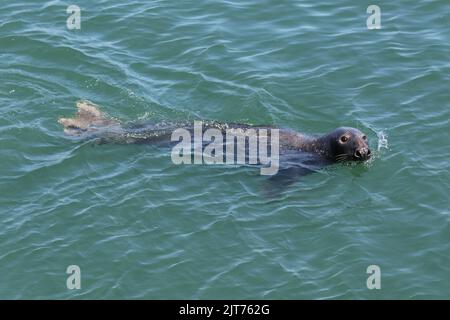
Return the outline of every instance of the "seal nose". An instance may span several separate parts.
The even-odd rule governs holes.
[[[370,149],[364,147],[356,150],[354,155],[355,155],[356,158],[363,160],[369,159],[371,157],[371,153]]]

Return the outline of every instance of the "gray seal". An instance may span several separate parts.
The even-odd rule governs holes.
[[[318,136],[307,135],[288,129],[279,129],[280,159],[280,171],[268,180],[284,187],[297,180],[301,176],[317,171],[326,166],[337,162],[352,161],[362,162],[370,159],[372,155],[367,136],[358,129],[350,127],[340,127],[324,135]],[[72,136],[77,136],[89,139],[97,139],[100,143],[147,144],[170,143],[170,137],[173,130],[182,126],[192,131],[192,124],[179,122],[175,123],[168,122],[156,124],[148,123],[139,123],[123,124],[119,121],[110,117],[101,111],[98,106],[87,100],[77,101],[77,114],[71,118],[60,118],[58,122],[64,126],[65,133]],[[214,128],[222,130],[233,128],[247,129],[252,128],[258,128],[275,129],[271,126],[252,126],[247,124],[223,123],[212,121],[207,121],[203,129]]]

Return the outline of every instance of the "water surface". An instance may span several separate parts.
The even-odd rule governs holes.
[[[387,299],[450,298],[449,157],[450,3],[440,0],[404,4],[378,0],[382,13],[382,30],[368,30],[366,25],[368,1],[288,1],[232,0],[136,1],[76,1],[81,9],[81,30],[67,30],[67,1],[25,1],[3,2],[0,8],[0,243],[0,298],[63,299],[263,298],[272,299]],[[205,119],[275,125],[309,133],[322,133],[343,125],[356,127],[367,133],[377,156],[366,165],[339,165],[301,179],[276,199],[267,199],[262,192],[265,180],[256,168],[219,166],[174,166],[167,151],[146,145],[98,145],[67,138],[56,119],[73,114],[77,99],[90,99],[111,115],[124,120]],[[382,290],[366,289],[366,267],[378,264],[382,273]],[[74,264],[81,267],[82,289],[66,289],[66,267]]]

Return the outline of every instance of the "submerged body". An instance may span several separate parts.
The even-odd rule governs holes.
[[[278,129],[279,135],[279,153],[280,169],[276,175],[271,177],[271,181],[277,181],[287,185],[295,181],[298,177],[320,169],[325,166],[339,161],[365,161],[371,157],[367,136],[357,129],[348,127],[340,127],[327,134],[317,137],[310,136],[287,129]],[[58,122],[63,125],[66,134],[91,139],[95,139],[101,143],[142,144],[173,144],[171,137],[173,131],[181,127],[193,133],[194,127],[192,123],[185,122],[153,124],[149,123],[145,124],[139,123],[123,124],[101,112],[98,106],[88,101],[79,101],[77,105],[78,111],[74,118],[60,118]],[[216,129],[224,133],[231,129],[240,129],[244,130],[255,129],[264,129],[271,130],[276,128],[268,126],[252,126],[244,124],[228,123],[222,123],[213,121],[203,122],[203,133],[209,129]]]

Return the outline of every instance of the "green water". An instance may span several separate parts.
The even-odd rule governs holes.
[[[81,30],[66,29],[68,1],[0,1],[0,299],[172,298],[213,299],[222,298],[313,299],[389,299],[450,298],[449,124],[450,80],[450,4],[445,0],[409,2],[377,1],[381,9],[381,30],[368,30],[366,25],[368,1],[272,1],[251,0],[115,1],[75,1],[81,8]],[[259,124],[270,124],[310,133],[322,133],[343,125],[356,127],[365,132],[376,155],[367,165],[339,165],[304,177],[275,199],[267,199],[262,191],[266,179],[255,168],[222,166],[174,166],[167,151],[146,145],[97,145],[66,137],[56,119],[74,114],[77,99],[90,99],[111,115],[124,120],[210,119]],[[71,290],[66,287],[66,267],[77,264],[81,270],[81,290]],[[366,285],[368,265],[381,267],[381,290],[369,290]]]

